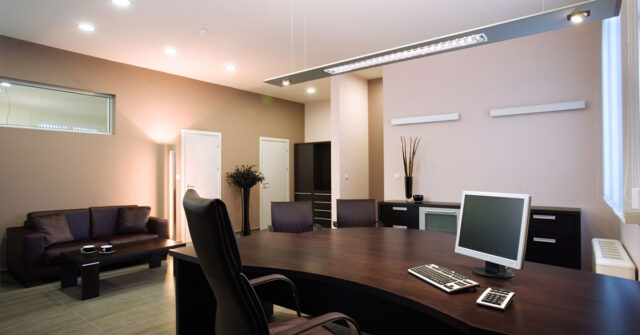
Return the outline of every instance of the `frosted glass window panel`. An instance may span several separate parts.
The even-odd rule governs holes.
[[[89,133],[106,134],[112,134],[113,103],[114,95],[87,92],[0,78],[0,126]]]
[[[620,17],[615,17],[602,21],[602,106],[603,184],[604,200],[620,218],[623,218],[623,153],[622,92]]]

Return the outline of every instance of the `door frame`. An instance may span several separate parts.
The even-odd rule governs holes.
[[[288,177],[286,181],[286,201],[290,201],[290,181],[291,177],[290,160],[291,151],[289,139],[267,137],[259,136],[259,171],[262,172],[263,165],[263,142],[278,142],[287,144],[287,148],[289,155],[287,155],[287,161],[286,165],[287,167]],[[263,193],[263,188],[261,184],[260,189],[260,229],[262,229],[263,205],[262,207]]]
[[[218,186],[218,193],[222,199],[222,162],[221,158],[222,146],[222,132],[217,132],[185,129],[181,129],[181,171],[180,175],[181,195],[183,198],[187,190],[185,174],[186,170],[186,143],[185,138],[187,134],[207,135],[212,136],[218,136],[220,141],[218,153],[218,160],[220,167],[218,170],[218,177],[219,181]],[[191,241],[186,241],[187,223],[186,217],[182,203],[180,200],[181,216],[181,224],[182,242],[189,242]]]

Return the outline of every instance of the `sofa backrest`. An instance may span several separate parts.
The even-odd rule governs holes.
[[[89,208],[91,229],[91,237],[94,239],[111,237],[117,233],[117,229],[118,209],[124,207],[138,207],[135,205],[129,205],[125,206],[113,206],[93,207]]]
[[[90,220],[89,209],[68,209],[66,210],[58,210],[40,211],[28,213],[26,225],[28,228],[33,222],[34,218],[56,213],[65,213],[67,221],[72,234],[75,240],[86,240],[90,238]]]

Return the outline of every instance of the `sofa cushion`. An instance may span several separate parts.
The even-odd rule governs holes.
[[[94,239],[106,238],[116,234],[117,226],[118,210],[123,207],[138,207],[134,205],[127,206],[116,206],[94,207],[89,208],[91,220],[91,237]]]
[[[144,233],[148,232],[147,224],[149,217],[150,211],[150,207],[123,207],[118,210],[118,232],[122,234],[133,233]]]
[[[45,249],[44,256],[44,263],[48,265],[53,264],[60,264],[61,258],[61,253],[69,251],[79,251],[82,246],[87,245],[95,245],[98,247],[107,243],[106,241],[94,240],[86,240],[82,241],[74,241],[65,243],[61,243],[53,245]]]
[[[158,234],[144,233],[131,233],[133,234],[128,234],[116,235],[112,236],[108,239],[109,243],[115,246],[121,244],[134,242],[139,241],[149,240],[158,238]]]
[[[50,213],[52,214],[41,215],[33,217],[32,220],[27,221],[28,223],[28,228],[34,229],[44,234],[44,246],[46,247],[53,244],[73,241],[74,238],[70,230],[65,213]]]
[[[68,210],[59,210],[41,211],[28,213],[27,218],[27,222],[32,222],[35,217],[56,213],[64,213],[66,216],[68,225],[75,240],[85,240],[90,238],[90,230],[89,209],[70,209]]]

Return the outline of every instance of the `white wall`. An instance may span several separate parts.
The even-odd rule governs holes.
[[[332,181],[333,210],[334,220],[336,215],[335,204],[335,199],[348,199],[369,198],[368,114],[368,84],[367,80],[352,74],[346,74],[338,76],[331,77],[331,101]]]
[[[305,104],[305,142],[331,141],[331,104],[329,99],[325,101],[311,102]]]
[[[565,29],[390,65],[384,67],[384,199],[403,199],[403,178],[396,180],[393,174],[402,172],[400,136],[422,136],[422,143],[417,154],[414,170],[414,193],[424,194],[427,201],[459,202],[462,190],[496,191],[532,194],[532,205],[545,206],[578,207],[582,212],[582,247],[583,269],[591,269],[590,241],[592,237],[618,238],[619,222],[602,199],[600,22]],[[553,103],[586,99],[586,110],[490,118],[487,110],[495,108]],[[460,112],[460,121],[400,126],[390,126],[391,118]]]

